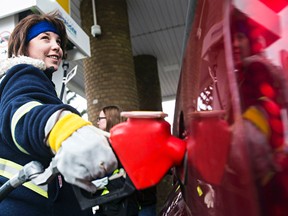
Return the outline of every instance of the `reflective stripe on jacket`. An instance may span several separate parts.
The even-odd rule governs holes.
[[[10,179],[18,173],[18,172],[24,167],[20,165],[11,161],[1,158],[0,159],[0,176],[6,177],[6,178]],[[34,184],[31,182],[27,182],[23,184],[23,186],[39,194],[44,197],[48,198],[47,187],[48,189],[47,185],[43,186],[38,186]]]

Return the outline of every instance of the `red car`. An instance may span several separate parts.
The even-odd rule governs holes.
[[[189,215],[195,216],[218,215],[225,216],[288,215],[288,190],[287,127],[287,71],[287,34],[282,25],[287,18],[288,1],[248,0],[236,0],[231,2],[223,0],[190,1],[187,18],[186,35],[181,72],[177,94],[173,130],[175,136],[184,140],[187,144],[185,157],[181,166],[173,168],[175,183],[170,195],[160,214],[164,216]]]

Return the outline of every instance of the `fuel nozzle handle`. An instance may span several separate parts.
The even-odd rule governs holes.
[[[42,165],[38,162],[36,161],[32,161],[27,164],[14,176],[3,185],[0,188],[0,202],[5,198],[6,198],[8,194],[14,190],[16,188],[26,182],[31,180],[36,177],[41,173],[45,170],[44,169]]]

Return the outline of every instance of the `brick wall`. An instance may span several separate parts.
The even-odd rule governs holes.
[[[84,74],[85,84],[85,90],[87,101],[89,120],[96,124],[96,117],[103,106],[114,104],[120,106],[124,110],[138,110],[138,99],[135,76],[131,44],[129,30],[128,18],[126,0],[97,0],[96,2],[97,24],[101,26],[102,34],[96,38],[92,37],[90,32],[93,22],[92,3],[88,0],[84,0],[81,4],[81,12],[82,26],[85,32],[90,35],[91,53],[91,57],[83,60],[85,72]]]

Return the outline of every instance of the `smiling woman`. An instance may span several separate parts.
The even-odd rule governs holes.
[[[36,36],[32,39],[30,39],[27,52],[30,57],[32,58],[39,59],[43,60],[45,64],[48,68],[52,68],[52,67],[56,70],[58,70],[59,65],[61,62],[63,56],[63,52],[60,46],[61,40],[58,34],[53,32],[52,33],[53,29],[48,29],[52,32],[47,32],[41,33]],[[29,38],[29,34],[27,37]]]
[[[65,54],[67,36],[64,24],[56,12],[50,14],[32,14],[22,19],[16,26],[9,39],[8,48],[9,59],[0,62],[0,72],[2,76],[0,88],[0,187],[15,175],[28,163],[34,160],[39,161],[42,166],[46,168],[53,158],[57,169],[61,174],[45,187],[41,187],[35,182],[19,186],[13,193],[8,194],[7,198],[0,202],[1,216],[16,215],[30,216],[47,215],[93,215],[90,209],[82,211],[73,192],[71,184],[75,185],[91,193],[96,192],[97,188],[91,181],[113,172],[117,166],[117,159],[102,132],[80,116],[79,112],[71,106],[64,103],[58,98],[52,78],[53,72],[57,70]]]

